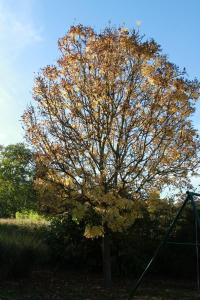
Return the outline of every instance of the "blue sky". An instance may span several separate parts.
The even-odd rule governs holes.
[[[48,64],[54,63],[59,54],[57,48],[57,42],[58,38],[63,36],[68,29],[70,25],[81,23],[85,25],[91,25],[97,30],[103,29],[110,21],[112,25],[122,25],[129,28],[136,27],[137,20],[141,20],[140,32],[148,38],[153,37],[161,46],[165,54],[167,54],[170,60],[182,68],[186,67],[187,72],[190,79],[196,77],[200,79],[200,4],[200,0],[123,0],[64,0],[0,0],[0,144],[8,144],[23,141],[23,131],[21,127],[20,119],[24,110],[31,101],[31,91],[33,83],[34,73],[38,72],[40,68]],[[199,118],[200,108],[198,108],[194,116],[195,126],[200,129],[200,123]]]

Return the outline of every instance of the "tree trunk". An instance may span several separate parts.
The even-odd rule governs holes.
[[[103,239],[102,247],[103,265],[104,282],[104,286],[107,288],[110,288],[112,284],[111,271],[111,261],[110,244],[110,238],[108,233],[105,233]]]

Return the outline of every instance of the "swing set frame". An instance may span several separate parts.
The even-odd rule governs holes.
[[[186,198],[179,209],[174,219],[166,232],[166,233],[163,239],[160,243],[146,267],[137,281],[134,287],[131,291],[129,295],[128,300],[134,300],[136,293],[144,278],[144,277],[150,268],[151,266],[158,256],[159,253],[163,247],[167,242],[170,235],[170,234],[174,228],[184,208],[188,202],[191,202],[193,211],[195,218],[195,243],[174,243],[172,244],[187,245],[194,245],[196,250],[196,266],[197,282],[197,286],[198,292],[200,289],[200,281],[199,260],[199,247],[200,245],[198,241],[198,228],[200,232],[200,219],[194,197],[200,197],[200,194],[188,191],[186,193]],[[200,295],[199,298],[200,300]]]

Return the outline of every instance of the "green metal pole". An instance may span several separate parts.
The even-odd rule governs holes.
[[[128,298],[128,300],[133,300],[137,290],[139,287],[145,275],[149,269],[150,267],[157,257],[161,249],[165,244],[166,243],[169,236],[176,223],[184,208],[188,201],[189,200],[191,200],[191,193],[189,192],[187,192],[187,196],[185,200],[179,210],[177,214],[167,231],[163,239],[156,250],[152,258],[147,265],[145,269],[139,278],[130,294]],[[200,196],[200,194],[196,194],[199,196]]]
[[[196,248],[195,246],[196,252],[196,266],[197,282],[197,288],[199,292],[200,290],[200,281],[199,264],[199,253],[198,236],[198,226],[200,230],[200,220],[197,209],[196,204],[193,198],[193,196],[191,196],[191,201],[193,209],[195,216],[195,236]],[[200,300],[200,296],[199,294],[199,298]]]
[[[197,228],[198,229],[197,219],[195,216],[195,231],[196,247],[195,245],[196,251],[196,264],[197,280],[197,287],[198,291],[200,287],[200,281],[199,266],[199,253],[198,238],[198,232]]]
[[[197,225],[198,225],[200,231],[200,219],[198,213],[198,212],[195,201],[194,202],[193,196],[200,196],[200,194],[190,193],[189,192],[189,196],[192,204],[194,215],[195,213],[195,217],[197,221]]]

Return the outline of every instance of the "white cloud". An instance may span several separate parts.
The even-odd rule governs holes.
[[[27,23],[25,24],[17,20],[14,21],[12,25],[13,25],[12,28],[14,36],[16,37],[18,42],[20,41],[21,46],[23,46],[37,42],[43,41],[42,40],[42,38],[38,29],[37,31],[32,25],[32,24]]]
[[[31,88],[27,84],[27,78],[24,77],[23,73],[23,69],[19,66],[23,64],[23,56],[25,51],[33,51],[35,45],[36,45],[42,41],[41,29],[35,24],[32,11],[32,1],[18,0],[17,3],[21,5],[15,9],[11,6],[11,1],[6,1],[0,0],[0,144],[14,143],[22,139],[22,133],[20,121],[20,118],[26,105],[27,100],[27,96]],[[23,8],[28,12],[25,15]]]
[[[0,45],[1,43],[0,50],[0,57],[4,56],[8,57],[8,55],[13,54],[15,58],[17,57],[24,48],[38,42],[42,42],[41,28],[37,28],[34,24],[33,20],[30,16],[25,17],[18,14],[9,7],[4,4],[4,6],[0,1]]]

